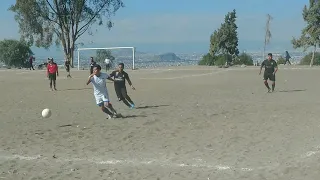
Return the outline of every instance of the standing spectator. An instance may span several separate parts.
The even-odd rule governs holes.
[[[31,67],[34,71],[35,70],[33,65],[33,61],[36,59],[32,56],[30,56],[29,61],[29,67],[31,71]]]
[[[65,68],[67,72],[68,73],[67,78],[71,78],[70,71],[70,61],[69,60],[65,60]]]
[[[106,71],[107,72],[111,67],[111,60],[109,59],[105,59]]]
[[[93,58],[92,56],[90,59],[90,75],[93,74],[93,69],[96,64],[96,63]]]

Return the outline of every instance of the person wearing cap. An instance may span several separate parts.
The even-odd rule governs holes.
[[[275,87],[275,75],[278,70],[278,66],[275,60],[272,59],[272,53],[268,53],[268,59],[263,61],[261,65],[259,75],[261,75],[262,68],[264,67],[265,69],[263,78],[265,86],[267,87],[269,93],[272,90],[272,92],[274,91]],[[268,78],[272,83],[272,89],[269,86],[268,82]]]
[[[52,85],[53,83],[54,90],[58,90],[56,88],[56,77],[59,76],[58,70],[58,66],[57,65],[53,60],[53,58],[48,58],[49,61],[47,67],[47,77],[49,78],[50,84],[50,89],[53,90]]]

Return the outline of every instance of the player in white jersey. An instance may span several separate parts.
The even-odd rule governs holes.
[[[108,119],[110,119],[112,117],[117,117],[117,113],[112,106],[112,105],[109,98],[108,91],[106,85],[106,81],[107,79],[111,81],[113,81],[114,80],[108,76],[110,75],[101,72],[101,66],[99,65],[95,65],[93,68],[93,73],[90,75],[88,80],[86,84],[88,84],[87,85],[91,83],[93,84],[95,100],[96,100],[96,103],[101,109],[104,113],[108,114]]]

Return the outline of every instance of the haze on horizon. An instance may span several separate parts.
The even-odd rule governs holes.
[[[305,24],[302,18],[302,10],[304,5],[309,3],[309,0],[290,1],[290,5],[287,1],[265,0],[230,0],[226,1],[220,0],[201,0],[201,3],[195,3],[189,0],[183,1],[173,1],[165,0],[152,2],[145,0],[138,0],[132,1],[124,0],[126,7],[119,10],[112,19],[115,25],[110,31],[104,26],[99,27],[95,25],[92,29],[97,29],[94,36],[84,34],[78,42],[84,43],[84,47],[103,47],[126,46],[136,46],[138,51],[158,53],[163,52],[188,53],[204,53],[208,51],[210,34],[216,29],[219,28],[224,19],[226,13],[236,8],[238,20],[237,18],[239,45],[240,51],[257,51],[262,50],[264,37],[264,30],[266,18],[266,14],[271,14],[274,19],[271,24],[272,39],[268,49],[270,51],[278,51],[293,50],[292,46],[290,42],[293,36],[298,37]],[[1,11],[0,22],[3,24],[0,39],[19,39],[18,26],[14,19],[14,14],[7,9],[15,2],[11,1],[1,1]],[[33,47],[32,49],[36,55],[57,56],[59,52],[63,55],[61,50],[53,45],[49,51],[39,48]]]

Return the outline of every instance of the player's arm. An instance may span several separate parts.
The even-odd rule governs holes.
[[[125,78],[128,82],[128,83],[131,87],[134,91],[135,89],[130,79],[128,74],[126,72],[125,74]]]
[[[111,78],[115,76],[115,71],[113,71],[113,72],[109,74],[110,79]]]
[[[49,77],[49,68],[47,63],[47,77]]]
[[[59,70],[58,65],[56,65],[57,67],[56,66],[57,70],[56,72],[57,76],[59,76],[58,68]]]
[[[93,76],[95,75],[93,74],[91,74],[88,79],[86,83],[86,85],[89,85]]]
[[[114,82],[114,79],[112,77],[108,76],[107,79]]]
[[[259,74],[260,76],[262,69],[265,65],[264,60],[261,64]]]
[[[274,73],[275,75],[278,70],[278,66],[276,62],[274,62],[275,64],[275,69]]]

